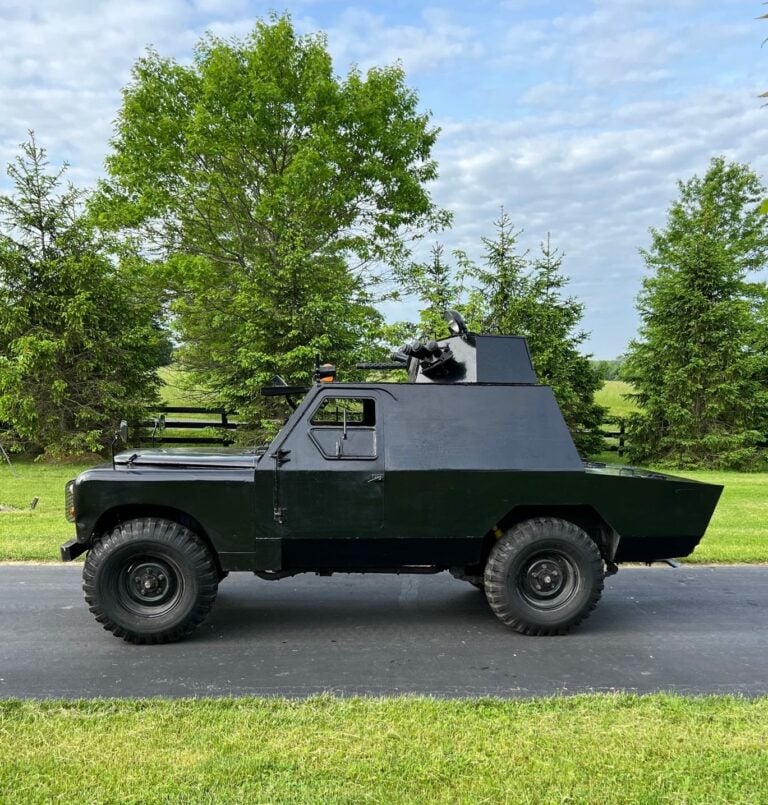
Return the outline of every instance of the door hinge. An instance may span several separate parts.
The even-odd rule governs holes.
[[[291,451],[289,450],[285,450],[281,448],[271,454],[271,458],[276,461],[277,467],[285,463],[291,459],[287,458]]]

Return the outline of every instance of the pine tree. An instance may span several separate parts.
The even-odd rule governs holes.
[[[444,316],[446,311],[461,306],[461,298],[463,294],[463,287],[455,272],[444,258],[444,245],[437,243],[431,248],[431,259],[427,262],[412,266],[408,277],[409,291],[417,296],[422,305],[420,312],[418,325],[413,326],[418,338],[423,339],[438,339],[446,336],[447,328]]]
[[[116,421],[127,414],[138,418],[144,405],[155,400],[158,381],[156,371],[169,342],[158,324],[159,306],[150,294],[145,294],[130,265],[120,263],[90,224],[83,209],[84,193],[70,186],[61,190],[64,168],[50,174],[44,153],[32,136],[7,171],[16,188],[13,196],[0,196],[0,418],[3,440],[30,452],[62,455],[103,449]]]
[[[539,382],[551,386],[582,455],[588,455],[600,451],[604,442],[599,430],[604,410],[593,401],[595,392],[603,382],[587,356],[578,350],[588,335],[579,326],[583,316],[584,306],[572,297],[562,295],[568,279],[562,274],[563,255],[551,246],[549,235],[541,247],[541,252],[535,259],[517,249],[518,234],[508,214],[502,210],[499,220],[495,222],[495,237],[481,240],[485,249],[483,263],[477,264],[460,251],[455,253],[459,267],[457,280],[442,260],[442,250],[434,253],[431,270],[424,273],[419,298],[428,305],[422,314],[422,321],[432,321],[438,313],[437,306],[455,308],[465,316],[471,330],[481,333],[522,335],[527,339]],[[473,288],[464,300],[464,281]],[[443,323],[439,329],[443,335],[445,327]]]
[[[585,305],[571,296],[562,296],[568,280],[562,272],[563,254],[552,247],[548,235],[540,247],[540,254],[530,262],[530,270],[526,277],[520,308],[521,319],[518,332],[526,335],[540,382],[551,385],[567,423],[574,433],[574,438],[582,454],[587,455],[599,452],[605,443],[599,431],[605,410],[594,401],[594,394],[602,387],[603,379],[588,354],[582,354],[579,349],[589,334],[580,327]]]
[[[767,358],[764,333],[765,285],[747,280],[750,273],[764,266],[768,252],[768,220],[756,210],[765,192],[757,175],[747,166],[718,157],[712,160],[704,177],[679,183],[680,197],[671,205],[664,230],[651,230],[651,248],[641,252],[652,275],[644,279],[638,302],[641,324],[639,339],[631,343],[622,376],[636,387],[633,396],[642,411],[630,419],[630,456],[634,461],[657,462],[683,467],[741,468],[751,466],[759,457],[756,445],[768,428]]]

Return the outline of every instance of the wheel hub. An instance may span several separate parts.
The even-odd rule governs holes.
[[[526,602],[538,610],[551,611],[562,608],[573,598],[577,591],[580,575],[577,566],[567,554],[558,550],[538,551],[529,556],[520,568],[517,583],[519,592]]]
[[[531,563],[527,569],[526,580],[532,590],[541,596],[546,597],[557,595],[562,588],[565,580],[564,573],[557,563],[548,559],[540,559]]]
[[[127,570],[127,592],[132,599],[144,605],[157,605],[166,601],[173,593],[175,586],[172,573],[165,563],[159,560],[146,560],[131,566]]]

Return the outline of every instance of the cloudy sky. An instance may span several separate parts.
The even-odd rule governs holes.
[[[263,3],[246,0],[0,0],[0,164],[7,164],[32,128],[55,164],[67,159],[75,184],[92,184],[100,174],[120,96],[134,61],[150,44],[163,54],[188,61],[194,44],[206,29],[224,36],[243,34],[272,9],[290,12],[299,31],[325,30],[338,72],[401,60],[412,85],[442,131],[436,152],[441,176],[432,189],[437,201],[455,212],[454,228],[442,238],[446,246],[476,254],[502,204],[523,231],[523,245],[534,248],[547,232],[565,253],[571,292],[584,301],[590,349],[601,359],[618,356],[637,329],[634,301],[644,269],[637,250],[648,243],[648,227],[662,225],[678,179],[704,172],[711,156],[718,154],[749,163],[768,179],[767,111],[756,96],[768,87],[768,47],[760,49],[768,24],[754,19],[765,10],[758,0],[481,0],[349,2],[338,0]],[[408,307],[387,312],[395,317],[411,311]],[[1,175],[0,191],[9,187]]]

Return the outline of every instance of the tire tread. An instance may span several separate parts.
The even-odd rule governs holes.
[[[218,572],[209,550],[196,534],[178,522],[156,517],[146,517],[131,520],[117,524],[113,529],[95,540],[87,555],[83,570],[83,590],[89,610],[104,629],[128,642],[136,644],[158,644],[178,641],[192,633],[208,615],[216,600],[218,585]],[[130,630],[112,620],[104,609],[97,586],[97,572],[100,565],[109,554],[126,544],[141,540],[153,540],[182,552],[188,561],[198,584],[198,594],[193,607],[183,622],[155,634],[144,634]]]
[[[506,532],[492,548],[486,566],[484,578],[486,597],[491,608],[502,623],[520,633],[528,636],[563,635],[586,619],[595,608],[601,596],[604,586],[604,574],[602,558],[594,541],[580,528],[571,522],[551,517],[538,517],[521,522]],[[579,612],[566,623],[561,625],[532,624],[518,613],[507,595],[507,569],[516,555],[540,538],[541,533],[550,533],[555,530],[587,551],[593,576],[596,580],[590,591],[589,599]]]

